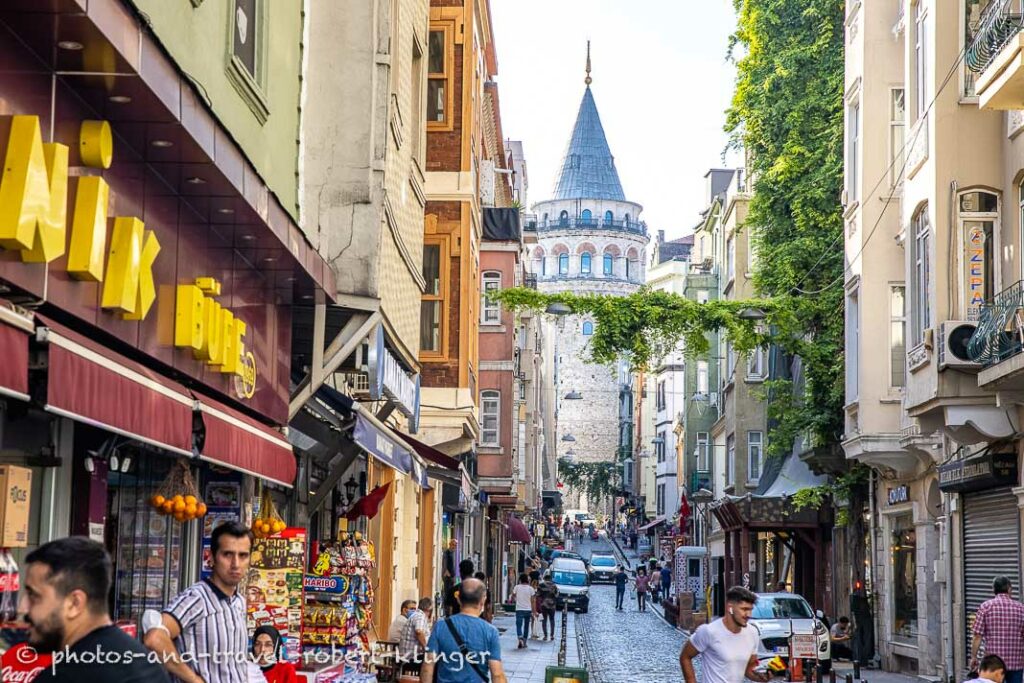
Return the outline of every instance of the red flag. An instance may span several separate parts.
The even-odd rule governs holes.
[[[691,509],[686,494],[682,493],[681,502],[679,510],[679,526],[681,534],[685,533],[687,522],[691,513]]]
[[[378,513],[380,505],[387,494],[391,482],[389,482],[376,488],[368,494],[357,501],[345,515],[346,519],[353,521],[357,519],[361,516],[372,518]]]

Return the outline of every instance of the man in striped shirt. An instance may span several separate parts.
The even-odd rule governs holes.
[[[184,683],[248,683],[247,657],[249,653],[245,601],[237,588],[248,572],[253,538],[250,530],[236,522],[228,522],[217,527],[212,534],[211,547],[213,562],[212,576],[191,586],[177,596],[163,612],[161,623],[146,632],[144,643],[160,656],[170,674]]]

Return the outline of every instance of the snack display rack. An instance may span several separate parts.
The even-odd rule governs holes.
[[[310,568],[304,579],[305,601],[302,632],[303,659],[306,664],[301,672],[311,683],[367,683],[376,679],[372,674],[367,673],[370,650],[368,631],[372,627],[374,592],[371,576],[375,563],[374,545],[358,532],[351,533],[343,531],[337,543],[312,543],[310,550]],[[318,669],[319,662],[328,664]]]

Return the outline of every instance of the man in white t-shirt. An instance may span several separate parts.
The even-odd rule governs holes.
[[[526,648],[526,643],[529,637],[531,621],[535,613],[533,599],[535,595],[535,589],[531,586],[528,575],[522,572],[519,577],[519,582],[512,591],[516,606],[516,619],[517,635],[519,640],[518,649]]]
[[[744,678],[764,683],[770,679],[766,673],[754,671],[758,664],[757,655],[759,632],[749,622],[757,596],[747,589],[738,586],[730,589],[726,595],[726,615],[722,618],[698,627],[684,646],[680,655],[680,661],[685,683],[697,683],[692,659],[700,655],[702,659],[702,683],[742,683]]]

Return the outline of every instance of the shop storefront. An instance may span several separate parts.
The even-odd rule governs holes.
[[[956,635],[957,653],[966,653],[970,643],[974,617],[981,604],[993,596],[992,583],[997,575],[1010,578],[1016,594],[1021,584],[1020,505],[1013,488],[1018,486],[1018,458],[1016,452],[987,452],[950,462],[939,467],[939,485],[942,491],[960,495],[960,534],[963,560],[961,581],[963,612],[962,631]]]

